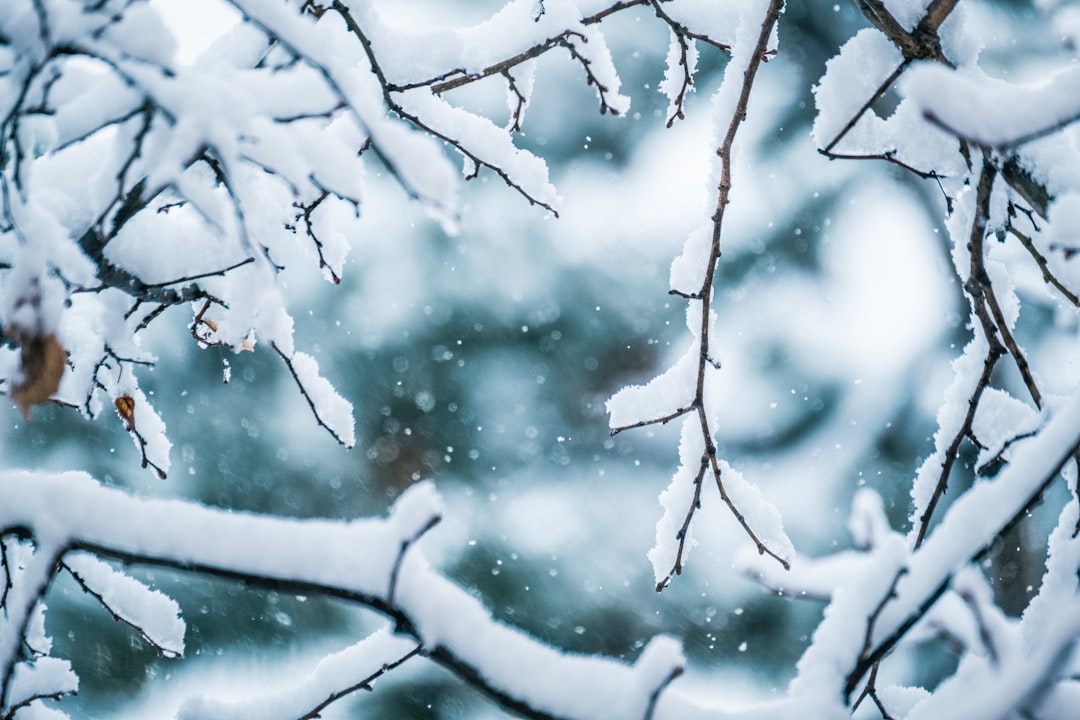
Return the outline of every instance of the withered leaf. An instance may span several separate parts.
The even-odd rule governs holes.
[[[114,404],[118,414],[124,422],[127,430],[130,432],[135,432],[135,421],[134,417],[135,405],[134,399],[129,395],[125,394],[116,398]]]
[[[29,420],[31,407],[46,403],[57,390],[65,369],[67,356],[64,348],[53,334],[43,335],[25,333],[10,327],[6,333],[20,344],[20,378],[11,387],[10,396],[22,413],[24,419]]]

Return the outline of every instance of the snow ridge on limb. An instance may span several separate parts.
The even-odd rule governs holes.
[[[659,592],[682,570],[685,556],[693,545],[689,528],[702,499],[702,486],[707,474],[715,483],[721,498],[761,554],[768,555],[787,568],[794,549],[783,531],[779,513],[759,492],[717,455],[713,413],[708,401],[709,376],[721,368],[711,340],[715,333],[715,314],[712,309],[714,275],[720,252],[724,217],[732,186],[732,158],[738,131],[747,117],[753,83],[760,66],[775,49],[777,21],[785,3],[750,0],[735,9],[736,29],[724,80],[713,99],[713,114],[717,146],[710,181],[718,189],[711,223],[690,235],[681,254],[671,265],[671,293],[688,299],[687,320],[693,340],[688,351],[668,370],[643,387],[631,386],[620,391],[607,402],[612,434],[639,427],[660,424],[685,416],[680,444],[680,467],[660,500],[664,510],[657,529],[657,543],[650,553]],[[681,57],[688,70],[689,57]],[[669,60],[676,55],[673,44]],[[673,43],[686,41],[679,36]]]

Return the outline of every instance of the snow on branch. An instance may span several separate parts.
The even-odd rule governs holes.
[[[716,265],[719,260],[725,210],[729,203],[733,180],[731,159],[738,131],[747,117],[753,84],[760,66],[766,60],[784,2],[773,0],[767,4],[753,1],[740,8],[739,23],[724,81],[714,99],[714,117],[720,138],[713,173],[717,194],[710,227],[690,235],[683,253],[672,265],[672,292],[690,300],[686,319],[694,341],[686,354],[670,369],[644,387],[630,386],[613,396],[607,404],[613,434],[633,428],[666,423],[686,415],[680,446],[680,466],[667,490],[660,496],[664,513],[657,527],[657,542],[650,554],[659,592],[683,569],[685,557],[694,544],[690,534],[691,521],[701,504],[702,485],[707,474],[714,480],[721,498],[761,554],[768,555],[787,568],[794,549],[782,529],[779,513],[761,494],[759,490],[717,457],[711,408],[707,391],[709,374],[720,369],[711,342],[715,317],[712,308]]]

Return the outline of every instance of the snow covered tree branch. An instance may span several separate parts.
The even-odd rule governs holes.
[[[0,15],[0,388],[14,403],[13,425],[37,427],[44,404],[91,422],[113,411],[160,490],[122,491],[108,472],[55,472],[61,456],[35,450],[30,471],[0,471],[0,719],[60,718],[81,686],[75,660],[50,622],[66,588],[168,661],[190,653],[192,612],[141,574],[149,567],[281,595],[328,598],[379,616],[281,682],[221,694],[190,681],[172,711],[177,718],[312,718],[378,683],[434,665],[507,712],[545,720],[728,718],[1068,718],[1076,709],[1080,660],[1080,386],[1077,379],[1080,76],[1071,58],[1039,58],[1039,83],[1016,83],[980,53],[995,31],[971,6],[951,0],[859,0],[837,42],[813,38],[782,0],[514,0],[481,21],[444,29],[375,1],[219,0],[235,21],[192,62],[176,57],[177,31],[150,0],[11,0]],[[397,376],[382,384],[418,418],[444,405],[461,433],[529,412],[525,389],[504,380],[509,352],[476,371],[484,389],[469,400],[433,398],[460,384],[440,373],[489,322],[407,290],[383,308],[369,301],[401,279],[461,294],[478,276],[453,275],[469,261],[468,237],[442,265],[403,240],[375,258],[368,304],[351,304],[350,251],[370,234],[367,216],[398,213],[397,196],[441,239],[471,230],[489,180],[532,216],[490,219],[500,234],[533,248],[534,219],[569,224],[565,264],[543,275],[536,255],[513,283],[503,249],[479,276],[513,286],[506,304],[495,290],[476,291],[513,338],[551,351],[572,333],[545,327],[563,306],[516,315],[530,284],[555,288],[595,251],[604,304],[614,300],[624,244],[656,213],[647,245],[690,226],[666,283],[688,326],[682,336],[615,338],[624,363],[615,380],[566,391],[589,424],[608,411],[607,453],[671,455],[649,439],[679,420],[677,465],[664,492],[649,559],[657,592],[674,584],[698,544],[779,595],[809,598],[827,606],[782,691],[749,704],[681,681],[694,671],[694,630],[643,622],[631,648],[567,643],[556,617],[532,618],[472,582],[468,567],[434,568],[432,530],[449,512],[433,481],[454,483],[458,456],[505,474],[505,464],[399,417],[366,386],[377,354],[413,336],[390,321],[343,351],[362,378],[326,379],[320,327],[297,322],[317,280],[344,299],[334,319],[407,306],[458,334],[420,344],[434,390],[406,387],[406,353],[385,358]],[[267,353],[329,444],[368,447],[366,459],[420,457],[401,478],[383,472],[370,502],[356,502],[352,461],[313,459],[271,512],[233,511],[196,492],[194,458],[217,440],[182,435],[178,447],[189,476],[178,478],[166,425],[175,398],[154,388],[158,355],[183,348],[217,352],[230,382],[229,353]],[[625,123],[610,134],[636,138],[631,99],[643,84],[661,93],[651,115],[665,143],[636,196],[602,187],[644,157],[627,152],[603,179],[559,180],[554,164],[588,147],[560,121],[533,135],[537,113],[570,114],[570,106],[537,90],[549,77],[589,94],[590,123]],[[916,259],[920,233],[947,251],[956,298],[936,295],[929,313],[946,317],[953,299],[967,306],[935,353],[878,330],[881,306],[919,302],[935,269],[926,261],[874,311],[859,311],[900,260]],[[771,362],[826,376],[834,406],[803,411],[784,433],[753,420],[751,397]],[[997,568],[997,558],[1038,512],[1053,517],[1031,555],[1046,568],[1029,586]],[[541,517],[532,541],[578,530],[587,489],[555,508],[563,529],[536,509],[559,498],[547,485],[525,512],[504,514],[514,532]],[[865,487],[861,465],[887,445],[894,421],[920,438],[895,461],[904,482]],[[214,458],[221,485],[241,466],[268,495],[286,484],[284,445],[249,461]],[[867,335],[876,395],[856,401],[857,376],[833,328],[847,322]],[[739,269],[760,257],[770,274],[790,259],[776,296],[737,286]],[[832,536],[813,559],[792,541],[830,535],[828,514],[851,501],[849,548]],[[577,439],[555,431],[545,482],[566,482]],[[685,188],[665,196],[661,164],[709,194],[694,211]],[[810,120],[790,78],[822,66]],[[752,434],[795,438],[790,449],[758,463]],[[820,207],[815,175],[835,171],[836,220]],[[787,151],[790,128],[811,125],[810,165]],[[1055,33],[1080,37],[1080,20],[1045,0]],[[826,245],[852,239],[853,266],[830,266]],[[595,201],[600,219],[583,231],[566,218]],[[733,596],[716,580],[706,622]],[[546,393],[554,383],[545,360],[529,372]],[[507,100],[498,112],[476,98],[493,86]],[[938,408],[929,432],[917,423],[924,402]],[[915,651],[937,658],[933,676],[920,672]],[[287,420],[265,392],[259,399],[280,426]],[[416,263],[382,279],[379,262]],[[740,336],[750,328],[774,341],[756,346]],[[587,353],[575,374],[609,363]],[[494,535],[495,519],[461,518]],[[641,532],[624,512],[616,533]],[[521,435],[534,444],[542,433],[530,420]],[[611,310],[647,327],[636,308]],[[854,231],[857,204],[874,206]],[[768,245],[786,232],[787,255]],[[905,215],[927,214],[921,231]],[[810,236],[807,213],[823,214]],[[693,102],[708,89],[711,109]]]

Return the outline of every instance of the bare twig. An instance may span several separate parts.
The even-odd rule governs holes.
[[[658,18],[667,23],[673,32],[682,39],[688,38],[706,43],[723,52],[729,52],[731,48],[726,44],[717,41],[704,34],[695,32],[685,25],[675,20],[663,9],[662,3],[669,0],[648,0],[648,4],[651,5]]]
[[[683,107],[687,93],[693,88],[693,77],[689,64],[690,47],[686,36],[675,30],[674,35],[680,47],[680,54],[679,65],[683,70],[683,76],[680,88],[673,102],[674,112],[667,120],[666,125],[670,129],[676,120],[681,120],[685,118]],[[659,8],[658,2],[653,3]],[[658,15],[661,10],[657,9]]]
[[[882,720],[895,720],[887,711],[879,697],[877,692],[876,685],[877,675],[880,667],[880,663],[876,663],[872,668],[866,684],[859,696],[852,705],[852,712],[858,709],[864,699],[869,697],[878,709],[882,717]]]
[[[527,100],[525,96],[517,85],[516,80],[508,70],[501,73],[505,78],[507,83],[508,89],[513,95],[515,99],[515,106],[511,114],[509,129],[512,132],[521,132],[522,128],[522,123]]]
[[[207,328],[211,332],[217,332],[217,324],[212,320],[205,317],[208,311],[214,306],[226,307],[222,301],[215,297],[206,295],[202,306],[195,316],[192,323],[189,327],[192,337],[199,343],[208,347],[215,346],[228,346],[229,344],[223,341],[212,339],[209,334],[200,332],[203,327]]]
[[[733,515],[742,527],[744,531],[755,544],[759,555],[767,555],[773,558],[786,570],[790,570],[790,563],[771,549],[760,539],[747,522],[744,515],[734,502],[728,493],[723,483],[721,471],[717,461],[715,447],[708,449],[709,460],[714,478],[721,497]],[[703,432],[707,430],[704,426]]]
[[[838,132],[837,134],[820,152],[831,159],[843,157],[839,155],[834,155],[831,151],[853,128],[858,122],[887,91],[906,69],[911,62],[905,59],[879,86]],[[861,156],[847,156],[851,157],[863,157]]]
[[[303,222],[306,234],[313,243],[318,254],[320,269],[325,270],[329,273],[331,281],[335,284],[340,284],[341,278],[330,264],[326,261],[323,251],[324,245],[314,231],[312,216],[316,210],[331,194],[327,191],[323,191],[316,199],[309,203],[294,202],[293,207],[299,211],[294,218],[295,222]],[[285,228],[295,232],[297,226],[290,224],[286,224]]]
[[[101,594],[92,589],[81,575],[67,563],[61,560],[59,565],[69,573],[83,591],[92,597],[111,615],[114,620],[129,626],[136,632],[148,643],[158,649],[159,652],[164,651],[144,629],[116,611]]]
[[[900,579],[909,571],[905,568],[901,568],[895,575],[889,587],[867,619],[867,626],[864,638],[863,646],[860,652],[860,656],[864,656],[870,651],[872,644],[873,629],[878,619],[889,601],[896,597],[896,589]]]
[[[922,179],[932,179],[939,180],[942,176],[935,171],[926,171],[920,170],[898,159],[895,150],[874,154],[855,154],[837,153],[820,150],[819,152],[827,157],[831,160],[843,159],[844,160],[872,160],[883,161],[897,166],[913,174]]]
[[[983,290],[985,301],[993,318],[1004,345],[1009,353],[1013,358],[1036,407],[1041,408],[1042,404],[1041,393],[1038,388],[1029,364],[1013,335],[988,278],[987,283]]]
[[[396,92],[421,87],[429,86],[434,94],[439,95],[494,75],[500,75],[516,66],[542,55],[553,48],[559,46],[561,42],[573,30],[568,30],[563,33],[547,39],[528,49],[512,57],[493,64],[477,72],[469,73],[463,70],[454,70],[424,81],[405,84],[391,84],[387,86],[389,90]],[[581,23],[585,26],[596,24],[612,14],[632,7],[650,4],[650,0],[628,0],[623,2],[617,2],[591,16],[582,19]]]
[[[1060,293],[1075,307],[1080,307],[1080,297],[1069,288],[1063,284],[1049,268],[1046,258],[1038,250],[1030,237],[1017,229],[1014,224],[1010,222],[1007,227],[1008,232],[1018,239],[1035,261],[1043,276],[1044,281],[1052,286]]]
[[[0,567],[2,567],[4,574],[4,583],[2,593],[0,593],[0,609],[7,617],[7,604],[9,592],[13,589],[13,583],[12,579],[13,569],[9,562],[6,536],[0,534]]]
[[[695,406],[691,404],[680,408],[664,416],[647,420],[640,421],[627,425],[614,428],[609,432],[612,436],[631,429],[643,427],[651,425],[665,424],[695,410]]]

